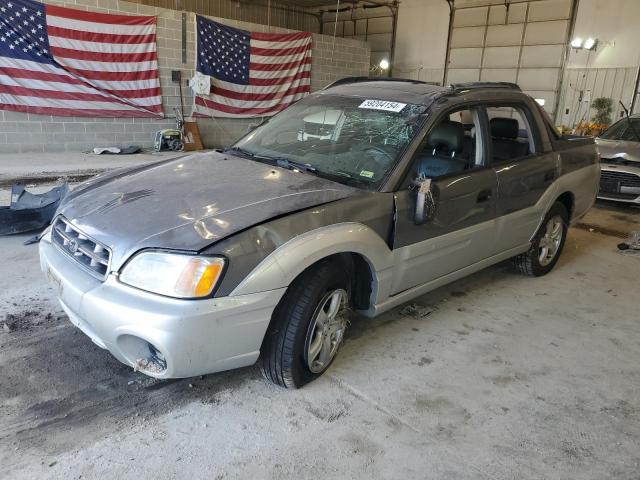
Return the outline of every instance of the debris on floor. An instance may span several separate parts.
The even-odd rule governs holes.
[[[11,200],[9,206],[0,206],[0,235],[9,235],[43,229],[49,224],[60,202],[69,191],[69,186],[65,182],[62,186],[56,187],[42,194],[33,194],[27,191],[23,185],[13,185],[11,192]]]
[[[428,316],[438,308],[431,306],[427,305],[423,305],[416,303],[411,303],[404,306],[400,311],[400,315],[406,317],[411,317],[417,319],[421,319]]]
[[[626,242],[621,243],[617,246],[620,253],[625,255],[629,255],[636,256],[640,257],[640,231],[633,231],[630,235]]]
[[[141,152],[142,149],[138,146],[128,146],[126,147],[96,147],[92,150],[94,154],[120,154],[124,155],[131,154],[135,154]]]

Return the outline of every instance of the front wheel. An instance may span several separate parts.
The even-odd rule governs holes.
[[[514,264],[519,271],[530,276],[541,276],[547,274],[554,267],[558,260],[566,239],[568,228],[568,214],[565,206],[559,202],[554,203],[544,219],[532,242],[530,249],[525,253],[514,258]]]
[[[298,388],[320,376],[328,368],[335,358],[348,325],[349,283],[344,271],[336,263],[325,261],[306,271],[293,282],[276,308],[270,325],[263,341],[261,352],[261,367],[264,376],[278,385],[289,388]]]

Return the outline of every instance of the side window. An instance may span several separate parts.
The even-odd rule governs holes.
[[[509,161],[527,156],[535,152],[535,144],[531,128],[525,111],[520,106],[502,106],[498,107],[487,107],[487,113],[489,120],[491,139],[492,162],[498,162]]]
[[[412,175],[430,178],[435,178],[480,168],[485,165],[478,110],[474,109],[462,109],[451,112],[439,121],[427,134],[413,161]]]

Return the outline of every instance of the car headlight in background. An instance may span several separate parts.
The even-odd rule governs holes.
[[[126,264],[119,277],[120,281],[131,286],[154,293],[179,298],[199,298],[209,296],[215,287],[223,272],[225,260],[219,257],[205,257],[186,254],[151,251],[137,254]]]

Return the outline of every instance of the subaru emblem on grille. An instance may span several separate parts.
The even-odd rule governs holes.
[[[68,248],[71,253],[75,254],[78,250],[79,246],[78,242],[74,239],[70,239],[72,240],[69,240]]]

